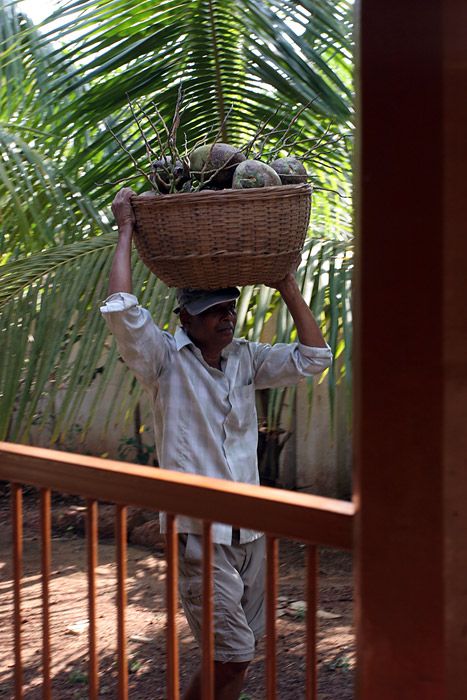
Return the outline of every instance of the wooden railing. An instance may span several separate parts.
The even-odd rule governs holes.
[[[116,503],[118,700],[128,699],[128,680],[125,619],[126,599],[126,509],[128,505],[168,512],[166,597],[167,615],[167,697],[171,700],[179,700],[177,613],[178,545],[175,515],[182,514],[203,520],[203,700],[214,700],[213,661],[214,648],[213,627],[213,599],[211,522],[222,522],[265,532],[267,541],[266,614],[266,684],[268,700],[276,700],[276,614],[278,551],[278,538],[283,537],[307,544],[307,619],[306,700],[317,700],[316,626],[317,546],[322,545],[342,549],[352,549],[353,505],[347,502],[305,494],[237,483],[45,449],[0,442],[0,480],[11,481],[12,493],[15,690],[15,700],[23,699],[22,637],[21,622],[22,537],[22,485],[35,485],[41,492],[42,584],[42,667],[44,700],[52,699],[49,614],[49,588],[51,549],[51,491],[73,494],[87,498],[87,523],[89,638],[88,698],[97,700],[99,691],[96,613],[97,503],[101,500]]]

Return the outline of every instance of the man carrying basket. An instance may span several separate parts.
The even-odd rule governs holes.
[[[115,197],[112,208],[118,227],[119,235],[110,275],[108,297],[100,310],[116,340],[121,356],[148,392],[154,415],[156,449],[159,463],[163,468],[252,484],[259,484],[256,450],[258,431],[254,390],[296,384],[304,377],[321,372],[331,364],[331,352],[291,273],[272,286],[279,291],[296,325],[299,343],[269,345],[235,338],[237,288],[209,290],[178,289],[177,294],[180,326],[173,336],[157,327],[147,310],[141,308],[132,293],[131,254],[134,218],[129,198],[135,193],[124,187]],[[211,530],[214,546],[213,569],[214,584],[215,682],[215,700],[238,700],[247,668],[254,656],[255,644],[263,630],[264,572],[264,538],[261,533],[215,522]],[[188,622],[195,638],[201,643],[202,597],[202,525],[198,520],[178,515],[180,596]],[[184,700],[199,700],[201,696],[201,676],[197,672],[184,695]],[[165,518],[161,513],[161,530],[165,532]]]

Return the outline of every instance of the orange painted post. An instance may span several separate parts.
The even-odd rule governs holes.
[[[266,694],[267,700],[276,700],[276,648],[277,642],[276,619],[276,607],[278,580],[278,542],[277,538],[271,536],[267,536],[266,541],[267,558],[266,571]]]
[[[43,678],[43,700],[51,700],[51,679],[50,668],[51,664],[50,635],[50,615],[49,590],[51,563],[51,493],[50,489],[45,488],[41,490],[41,538],[42,542],[41,559],[42,599],[42,656]]]
[[[98,559],[97,555],[98,537],[98,504],[96,500],[92,499],[87,499],[87,550],[88,582],[88,604],[89,626],[88,636],[89,658],[89,669],[88,673],[89,679],[89,696],[90,700],[97,700],[99,688],[97,652],[97,635],[96,594],[96,570]]]
[[[465,620],[446,598],[449,556],[445,545],[453,542],[447,529],[449,506],[446,500],[448,480],[457,473],[456,493],[466,495],[465,440],[467,318],[465,313],[467,237],[460,232],[465,229],[465,198],[467,53],[467,7],[461,0],[399,2],[364,0],[358,3],[358,76],[355,196],[357,230],[356,262],[353,298],[355,339],[352,362],[355,377],[353,451],[356,514],[355,535],[357,665],[354,691],[359,700],[464,700],[466,696],[465,663],[467,650]],[[458,669],[463,681],[457,697],[446,686],[447,659],[447,619],[459,621],[458,651],[464,646]],[[454,528],[465,543],[465,529],[461,526],[465,500],[452,510]],[[465,579],[457,580],[459,599],[467,614]],[[465,545],[453,541],[458,554],[465,557]],[[380,127],[390,123],[381,139]]]
[[[444,517],[443,532],[445,541],[443,583],[445,598],[444,637],[445,642],[445,696],[451,700],[464,700],[466,695],[467,638],[465,625],[467,618],[467,597],[464,592],[467,579],[467,515],[465,506],[467,499],[467,473],[465,467],[465,456],[467,452],[467,432],[465,428],[465,417],[467,413],[467,370],[465,360],[467,353],[467,319],[465,311],[465,300],[467,296],[467,237],[462,233],[467,219],[467,199],[465,195],[465,164],[467,160],[467,102],[465,98],[467,86],[467,4],[458,0],[446,0],[443,4],[443,16],[442,20],[444,51],[443,67],[444,101],[444,185],[438,191],[444,192],[446,230],[443,253],[444,280],[443,299],[443,366],[446,374],[443,391],[443,402],[446,410],[443,420],[443,430],[445,471],[442,488]]]
[[[306,584],[307,588],[306,599],[307,603],[306,614],[306,678],[306,700],[316,700],[317,696],[317,652],[316,648],[317,628],[317,611],[318,589],[318,555],[316,545],[308,545],[307,549],[306,564]]]
[[[23,547],[23,519],[22,496],[22,487],[12,482],[11,487],[13,550],[13,582],[14,604],[14,674],[15,700],[22,700],[23,696],[23,676],[21,652],[21,590]]]
[[[214,634],[213,627],[214,605],[212,570],[212,542],[211,521],[203,521],[203,626],[202,630],[203,640],[203,647],[202,666],[203,670],[202,679],[202,700],[214,700]]]
[[[179,700],[179,668],[178,639],[176,621],[176,617],[178,606],[178,536],[176,528],[175,516],[171,514],[167,514],[167,528],[166,547],[167,567],[166,588],[167,610],[167,695],[170,700]]]
[[[126,622],[125,618],[126,610],[126,588],[127,566],[127,506],[117,505],[116,510],[117,563],[117,634],[118,656],[118,700],[127,700],[128,696],[128,666],[126,642]]]

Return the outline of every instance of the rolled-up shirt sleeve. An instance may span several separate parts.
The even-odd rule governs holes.
[[[323,372],[332,362],[332,353],[330,347],[311,347],[298,343],[287,344],[279,343],[273,345],[265,344],[254,344],[254,362],[255,372],[254,379],[255,387],[259,389],[280,387],[298,383],[302,378]]]
[[[167,359],[168,345],[170,335],[160,329],[154,322],[149,312],[138,304],[138,298],[131,294],[120,292],[111,295],[103,303],[100,309],[109,329],[115,338],[120,355],[142,384],[148,388],[152,386],[157,379]]]

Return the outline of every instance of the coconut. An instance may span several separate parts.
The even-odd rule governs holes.
[[[209,181],[208,186],[217,189],[227,188],[231,187],[233,174],[237,166],[240,162],[245,161],[245,157],[239,149],[224,143],[219,143],[204,145],[194,149],[190,155],[190,169],[193,176],[198,180],[203,178],[203,182]]]
[[[177,190],[181,189],[183,184],[189,180],[189,168],[181,161],[177,159],[173,165],[171,156],[166,156],[152,162],[152,172],[150,178],[157,188],[160,193],[167,193],[170,191],[172,182]]]
[[[270,163],[270,166],[277,172],[280,177],[282,184],[286,185],[291,184],[307,183],[307,172],[301,161],[297,158],[293,156],[286,157],[277,159]]]
[[[232,185],[232,189],[256,188],[281,185],[281,180],[278,174],[268,165],[257,160],[246,160],[237,166],[234,175]]]

